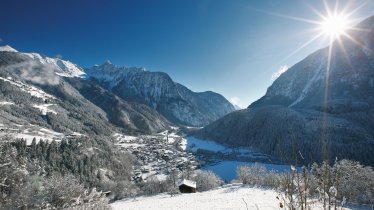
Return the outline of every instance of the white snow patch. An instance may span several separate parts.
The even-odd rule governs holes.
[[[188,137],[186,141],[186,147],[190,150],[194,152],[195,152],[199,149],[209,150],[210,151],[217,152],[221,151],[222,152],[231,152],[231,149],[229,149],[222,145],[213,141],[206,140],[202,140],[195,138],[191,136],[192,137]],[[228,150],[230,151],[227,151]]]
[[[313,76],[307,83],[302,91],[300,95],[289,107],[292,107],[302,101],[309,92],[312,84],[316,82],[317,80],[321,79],[322,69],[324,69],[323,67],[326,62],[323,60],[322,60],[319,67],[318,68],[315,72]]]
[[[0,106],[10,105],[14,105],[14,103],[12,102],[4,101],[0,101]]]
[[[50,113],[57,114],[57,112],[49,108],[51,106],[56,105],[54,104],[44,104],[38,105],[34,104],[33,107],[39,109],[42,113],[42,115],[47,115],[45,114]]]
[[[175,126],[171,126],[169,127],[173,130],[178,130],[180,128]]]
[[[183,179],[179,184],[179,186],[184,185],[194,188],[196,188],[196,182],[194,181]]]
[[[57,141],[61,141],[66,136],[62,133],[56,132],[50,129],[39,127],[41,126],[31,124],[25,125],[20,125],[16,124],[6,123],[4,126],[4,124],[0,126],[0,136],[9,135],[16,139],[18,139],[22,138],[26,140],[26,144],[29,145],[31,144],[33,139],[36,138],[37,143],[41,138],[45,141],[50,141],[54,140]]]
[[[162,174],[158,174],[154,176],[160,181],[164,181],[167,180],[168,176],[169,175]]]
[[[63,60],[59,58],[52,58],[44,56],[39,55],[41,54],[35,53],[22,53],[22,54],[27,56],[39,63],[42,64],[47,64],[51,65],[56,68],[54,69],[56,70],[55,74],[65,77],[83,77],[85,74],[83,70],[75,64],[71,63],[73,62]]]
[[[42,90],[30,85],[23,83],[19,81],[16,81],[10,78],[7,79],[5,78],[0,77],[0,81],[1,80],[8,82],[13,85],[18,87],[19,88],[23,91],[29,93],[29,94],[38,98],[40,98],[44,100],[49,99],[55,99],[55,97],[51,95],[46,93]]]
[[[17,50],[8,45],[4,46],[0,46],[0,51],[13,52],[19,52]]]
[[[231,98],[230,98],[229,102],[230,100],[230,102],[235,108],[237,110],[243,109],[245,106],[242,102],[241,99],[235,96]]]
[[[272,74],[271,79],[271,81],[274,81],[280,76],[288,70],[288,66],[286,65],[282,66],[276,71],[276,72]]]
[[[180,145],[183,150],[186,150],[187,146],[187,139],[183,138],[184,139],[181,139]]]
[[[112,135],[117,141],[130,142],[137,139],[138,137],[127,135],[126,135],[119,133],[115,133]]]

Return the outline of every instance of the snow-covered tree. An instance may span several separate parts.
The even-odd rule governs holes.
[[[197,189],[199,191],[205,191],[221,186],[223,183],[223,181],[215,174],[211,171],[197,171],[194,177],[193,178],[194,181],[196,181]]]

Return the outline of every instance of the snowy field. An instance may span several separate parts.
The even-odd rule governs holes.
[[[112,208],[116,210],[120,210],[124,209],[129,210],[205,210],[247,210],[246,202],[249,210],[275,210],[280,209],[278,200],[276,199],[277,193],[273,190],[268,190],[240,185],[241,184],[234,184],[232,185],[227,185],[207,192],[188,194],[180,194],[172,197],[168,194],[164,194],[148,197],[139,197],[118,201],[111,204]],[[322,209],[321,204],[313,204],[312,209]]]
[[[198,139],[193,137],[187,137],[187,149],[193,152],[195,152],[199,149],[202,149],[211,151],[216,152],[231,152],[232,150],[224,146],[213,141],[203,140]]]

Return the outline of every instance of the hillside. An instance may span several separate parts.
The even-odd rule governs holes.
[[[373,95],[374,89],[374,39],[374,15],[358,24],[359,31],[349,31],[350,35],[355,41],[342,37],[341,43],[335,41],[332,46],[330,68],[328,68],[329,47],[317,51],[290,68],[277,79],[268,89],[265,95],[257,101],[251,104],[247,109],[234,112],[210,124],[196,134],[200,138],[216,141],[237,146],[250,146],[259,149],[265,153],[275,156],[287,162],[296,155],[301,162],[321,161],[327,155],[331,158],[347,158],[360,161],[365,164],[374,165],[374,160],[372,154],[374,150],[374,99]]]

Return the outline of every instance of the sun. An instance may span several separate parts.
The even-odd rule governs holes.
[[[323,17],[323,19],[320,23],[320,29],[322,33],[333,38],[337,38],[339,37],[346,32],[349,28],[349,21],[347,17],[345,15],[341,14],[333,14],[335,15],[330,15],[326,17]]]

